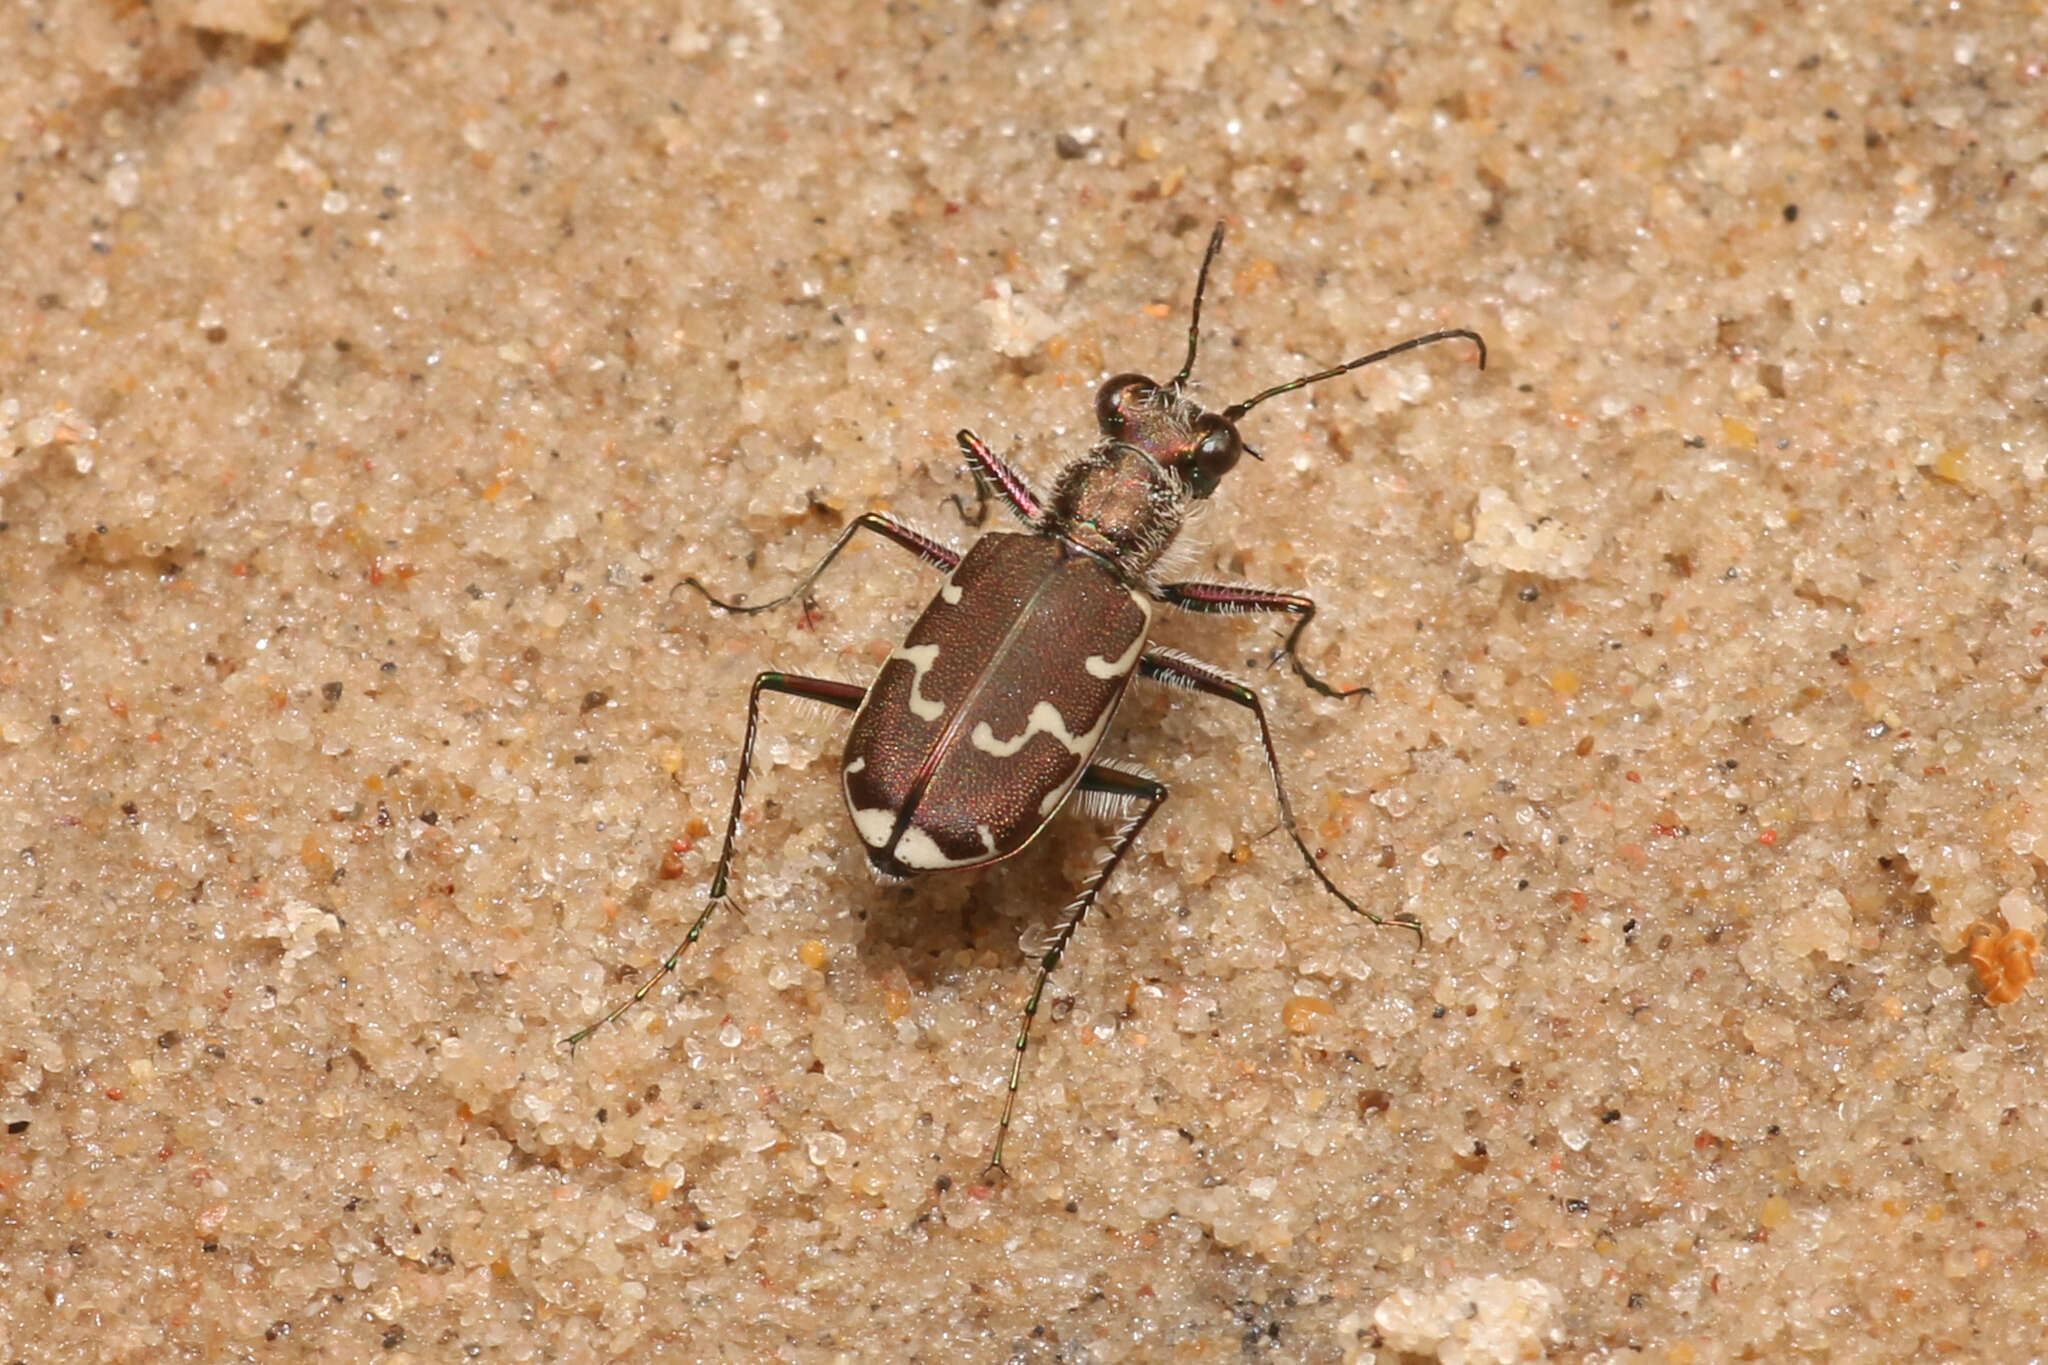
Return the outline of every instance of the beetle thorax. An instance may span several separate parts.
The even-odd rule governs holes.
[[[1061,470],[1055,487],[1046,528],[1111,561],[1130,574],[1141,574],[1161,556],[1181,529],[1187,492],[1178,479],[1143,451],[1124,443],[1108,442]]]

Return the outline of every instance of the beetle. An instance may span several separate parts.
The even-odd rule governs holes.
[[[1283,826],[1323,889],[1376,926],[1385,922],[1338,887],[1303,838],[1290,803],[1261,699],[1249,686],[1204,662],[1149,641],[1159,605],[1199,613],[1275,612],[1295,618],[1279,651],[1306,686],[1336,699],[1370,690],[1334,688],[1303,665],[1296,648],[1317,607],[1305,596],[1243,585],[1162,579],[1158,568],[1190,513],[1248,453],[1236,423],[1265,401],[1435,342],[1468,339],[1486,364],[1484,338],[1466,328],[1430,332],[1262,391],[1212,412],[1189,396],[1207,279],[1225,236],[1217,223],[1198,270],[1183,365],[1164,385],[1131,372],[1110,378],[1095,396],[1100,441],[1061,471],[1044,497],[969,429],[955,438],[980,486],[1000,499],[1025,529],[982,534],[964,554],[882,512],[857,517],[789,592],[757,606],[719,599],[693,577],[684,581],[722,611],[752,614],[801,598],[856,534],[868,530],[949,576],[870,686],[764,670],[753,682],[731,806],[706,905],[659,970],[617,1007],[564,1041],[572,1048],[643,999],[675,969],[726,897],[763,693],[789,694],[854,712],[840,768],[845,803],[874,872],[889,880],[992,863],[1024,849],[1064,806],[1124,816],[1103,859],[1045,941],[1018,1033],[989,1168],[1000,1171],[1030,1036],[1049,979],[1103,887],[1169,794],[1162,782],[1096,756],[1104,735],[1134,677],[1183,688],[1241,705],[1256,719]]]

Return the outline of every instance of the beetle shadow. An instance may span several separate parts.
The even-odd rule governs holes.
[[[1106,843],[1095,822],[1063,817],[1020,852],[995,864],[886,883],[874,879],[856,912],[866,921],[858,952],[870,969],[902,968],[914,981],[929,980],[952,970],[963,950],[979,958],[992,952],[1001,964],[1023,969],[1030,959],[1019,940],[1046,932],[1079,888],[1069,884],[1062,867],[1071,857],[1076,843]]]
[[[855,950],[861,983],[840,988],[843,1002],[853,1007],[855,991],[882,990],[889,981],[907,982],[913,993],[949,988],[978,994],[991,990],[1022,999],[1043,943],[1082,888],[1086,877],[1076,875],[1076,867],[1093,868],[1095,854],[1108,850],[1114,823],[1065,811],[1022,851],[995,864],[886,883],[864,877],[868,887],[848,909],[864,922]],[[1086,940],[1120,913],[1114,881],[1081,930],[1079,954],[1087,955]]]

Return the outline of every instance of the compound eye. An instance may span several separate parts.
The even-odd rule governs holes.
[[[1112,377],[1099,389],[1096,399],[1096,413],[1099,427],[1105,435],[1116,440],[1124,436],[1131,421],[1153,398],[1157,387],[1147,378],[1133,373]]]
[[[1230,423],[1212,415],[1206,415],[1197,429],[1197,437],[1193,450],[1193,483],[1198,496],[1206,496],[1235,465],[1241,456],[1243,449],[1238,433]]]

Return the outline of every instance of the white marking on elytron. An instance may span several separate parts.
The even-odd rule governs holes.
[[[1091,676],[1105,680],[1123,677],[1129,673],[1143,650],[1152,613],[1151,601],[1139,592],[1127,589],[1128,595],[1141,615],[1141,626],[1128,650],[1119,660],[1109,661],[1093,654],[1084,660],[1084,668]]]
[[[978,722],[970,736],[970,741],[976,749],[995,757],[1005,758],[1015,755],[1035,734],[1049,734],[1077,757],[1084,759],[1095,750],[1109,721],[1113,708],[1104,707],[1095,725],[1081,736],[1071,735],[1059,710],[1049,702],[1041,701],[1034,706],[1021,733],[1009,740],[997,740],[987,722]]]
[[[895,825],[895,813],[885,810],[849,807],[851,816],[863,841],[871,847],[880,848],[888,844]]]
[[[957,605],[962,599],[962,589],[955,584],[949,581],[940,588],[940,598],[949,605]]]
[[[1118,660],[1110,661],[1096,655],[1090,655],[1084,661],[1084,668],[1094,678],[1106,680],[1118,678],[1129,673],[1146,645],[1145,631],[1140,630],[1125,653]]]
[[[1067,797],[1079,780],[1080,771],[1077,765],[1075,780],[1060,785],[1049,791],[1041,801],[1039,807],[1039,813],[1041,820],[1049,819]]]
[[[910,664],[914,670],[908,705],[913,714],[928,722],[937,721],[944,713],[946,705],[941,701],[924,698],[921,694],[921,681],[939,657],[939,646],[934,643],[915,646],[903,646],[888,656],[892,660],[900,659]]]
[[[894,850],[896,859],[905,866],[919,870],[931,870],[974,865],[991,861],[998,855],[990,828],[980,824],[976,828],[986,851],[963,858],[953,858],[946,855],[929,834],[913,825],[905,829]]]
[[[842,775],[842,785],[849,812],[863,841],[872,847],[880,848],[887,844],[894,829],[895,817],[893,812],[876,809],[865,809],[857,805],[853,796],[849,779],[867,767],[864,755],[845,765]]]

